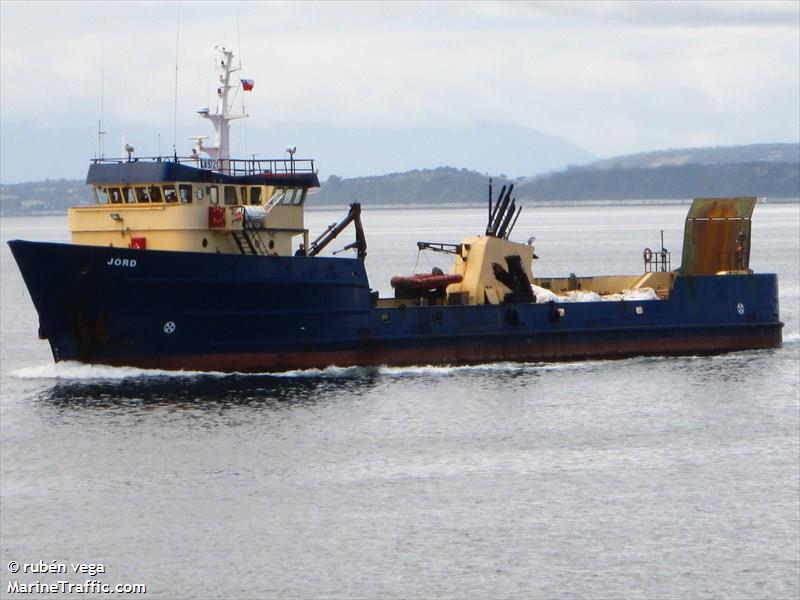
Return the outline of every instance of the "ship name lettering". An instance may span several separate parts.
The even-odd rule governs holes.
[[[136,259],[127,259],[115,258],[111,257],[107,263],[108,266],[119,266],[131,268],[135,268],[137,263]]]

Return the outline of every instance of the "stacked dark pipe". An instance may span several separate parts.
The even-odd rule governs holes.
[[[489,190],[489,216],[487,226],[485,233],[492,236],[503,239],[507,239],[511,233],[522,210],[522,206],[517,209],[515,199],[510,198],[514,186],[513,182],[507,189],[505,185],[502,188],[496,204],[492,207],[492,187],[490,181]]]

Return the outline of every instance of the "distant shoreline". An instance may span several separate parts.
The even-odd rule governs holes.
[[[540,208],[555,208],[635,206],[666,206],[689,205],[693,199],[689,198],[679,199],[640,199],[618,200],[566,200],[562,201],[552,200],[529,200],[525,202],[525,208],[529,210]],[[456,210],[486,208],[486,202],[450,203],[418,203],[386,204],[362,204],[364,209],[372,211],[399,210],[417,210],[421,207],[433,209],[451,209]],[[33,211],[4,215],[0,216],[2,218],[55,217],[68,215],[66,211]],[[349,204],[335,204],[315,205],[306,205],[306,212],[319,212],[333,210],[345,210]],[[766,201],[759,200],[759,204],[800,204],[800,197],[796,198],[767,198]]]
[[[562,171],[532,178],[509,179],[502,175],[490,178],[487,174],[453,167],[441,167],[375,176],[345,179],[332,175],[307,197],[306,206],[309,210],[339,209],[360,201],[366,210],[462,207],[484,204],[490,181],[497,199],[503,189],[513,185],[512,197],[530,208],[541,207],[564,207],[686,204],[694,197],[766,197],[769,202],[797,202],[800,195],[800,144],[785,148],[772,145],[765,148],[746,147],[687,151],[679,155],[668,152],[674,162],[687,162],[683,164],[662,165],[666,159],[663,153],[620,159],[620,164],[610,164],[602,168],[572,167]],[[0,186],[0,216],[65,214],[69,206],[92,205],[95,199],[92,189],[82,180],[47,180]],[[723,162],[736,159],[749,162]],[[773,160],[777,155],[782,161]]]
[[[694,198],[681,198],[679,199],[660,199],[592,200],[540,200],[524,199],[524,208],[529,209],[540,207],[582,207],[591,206],[596,207],[619,206],[651,206],[690,205]],[[365,210],[389,210],[416,209],[420,207],[442,209],[486,208],[486,202],[473,202],[464,203],[415,203],[393,204],[361,204]],[[759,198],[758,204],[800,204],[800,197],[789,197],[787,198],[768,198],[764,201]],[[338,208],[342,209],[347,208],[347,204],[330,204],[317,206],[306,206],[305,211],[318,211]]]

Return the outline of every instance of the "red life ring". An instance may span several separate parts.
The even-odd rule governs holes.
[[[645,263],[650,263],[652,259],[652,252],[650,248],[645,248],[643,252],[643,256]]]

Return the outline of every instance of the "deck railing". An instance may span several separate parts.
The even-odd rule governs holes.
[[[650,249],[645,249],[643,255],[645,272],[666,272],[671,270],[671,253],[665,249],[658,251],[650,251]]]
[[[192,156],[185,157],[171,156],[157,156],[155,157],[103,158],[92,159],[93,164],[151,163],[172,163],[183,164],[201,169],[214,171],[222,174],[235,176],[254,175],[268,173],[281,174],[304,173],[314,173],[314,159],[296,159],[292,158],[280,159],[215,159]]]

